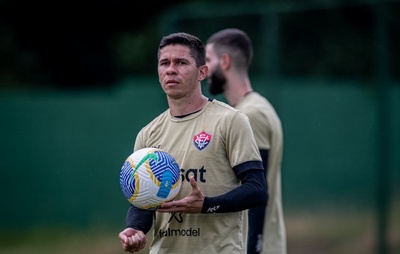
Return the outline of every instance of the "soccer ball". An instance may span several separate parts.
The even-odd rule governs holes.
[[[143,148],[132,153],[125,161],[120,171],[120,187],[125,197],[130,203],[139,208],[154,210],[158,208],[161,203],[167,202],[173,200],[177,195],[180,190],[182,182],[180,174],[180,170],[179,166],[173,157],[169,153],[157,148]]]

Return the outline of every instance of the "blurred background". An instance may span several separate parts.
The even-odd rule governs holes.
[[[123,253],[117,235],[125,227],[125,215],[128,205],[119,187],[119,171],[124,161],[132,152],[135,137],[140,128],[167,108],[166,98],[158,83],[156,53],[161,37],[172,32],[182,31],[195,34],[205,42],[210,35],[220,29],[234,27],[245,30],[253,40],[255,55],[251,70],[253,87],[270,100],[281,117],[285,137],[282,170],[282,188],[289,254],[315,253],[332,254],[400,254],[400,0],[336,0],[194,1],[157,1],[101,0],[95,1],[1,0],[0,5],[0,217],[0,253],[91,253],[112,254]]]

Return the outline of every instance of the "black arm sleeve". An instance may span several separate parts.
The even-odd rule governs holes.
[[[155,219],[155,211],[142,209],[136,207],[132,205],[128,209],[126,217],[126,227],[134,228],[134,229],[143,231],[145,234],[151,229],[153,222],[154,217]]]
[[[266,205],[268,198],[267,188],[267,184],[265,178],[263,169],[254,169],[252,170],[248,170],[241,173],[237,176],[240,178],[242,184],[238,187],[226,193],[219,196],[211,197],[205,197],[204,202],[201,213],[223,213],[236,212],[262,205]]]
[[[248,209],[248,229],[247,254],[257,254],[261,253],[260,246],[260,238],[263,234],[266,215],[265,217],[267,205],[263,205]],[[268,165],[268,157],[269,151],[264,149],[260,149],[260,153],[265,171],[264,172],[265,178],[267,181]]]

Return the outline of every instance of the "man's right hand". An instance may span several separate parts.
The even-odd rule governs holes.
[[[122,246],[123,249],[128,252],[133,253],[142,250],[146,245],[147,239],[146,241],[146,236],[142,231],[133,229],[134,228],[126,228],[126,229],[119,233],[119,238],[121,242]]]

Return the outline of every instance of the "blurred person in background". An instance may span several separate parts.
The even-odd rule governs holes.
[[[208,89],[211,96],[223,93],[229,104],[235,108],[245,113],[249,118],[264,165],[269,195],[267,205],[248,209],[248,242],[247,246],[248,254],[262,253],[267,254],[287,254],[286,233],[282,203],[281,184],[281,165],[283,150],[283,132],[280,119],[271,103],[264,97],[255,91],[252,87],[248,72],[252,61],[253,53],[252,41],[244,31],[234,28],[228,28],[217,32],[210,36],[206,43],[206,63],[209,68],[208,79]]]

